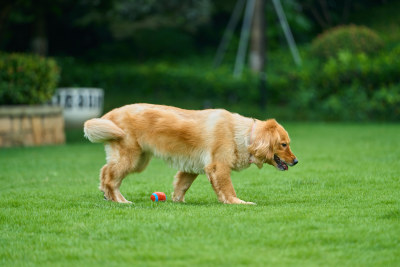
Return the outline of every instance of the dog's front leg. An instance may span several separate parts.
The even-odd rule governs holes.
[[[226,164],[220,163],[212,163],[205,168],[205,171],[210,182],[220,202],[228,204],[255,204],[251,202],[246,202],[238,198],[237,198],[235,190],[234,190],[230,175],[231,169]]]

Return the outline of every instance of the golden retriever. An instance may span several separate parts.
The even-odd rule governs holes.
[[[101,118],[92,119],[85,122],[84,127],[85,136],[92,142],[97,142],[105,143],[106,159],[107,163],[102,167],[100,177],[100,188],[106,199],[122,203],[131,203],[122,196],[119,189],[122,181],[129,173],[143,171],[148,164],[152,156],[160,157],[179,170],[175,177],[172,201],[183,202],[186,192],[199,174],[206,174],[220,202],[231,204],[255,204],[251,202],[245,202],[237,197],[231,181],[230,175],[232,170],[238,171],[247,168],[253,163],[261,168],[265,162],[281,170],[288,170],[288,165],[293,166],[298,162],[290,148],[290,139],[284,128],[273,119],[262,121],[242,116],[222,109],[188,110],[167,106],[147,104],[132,104],[115,109],[107,113]]]

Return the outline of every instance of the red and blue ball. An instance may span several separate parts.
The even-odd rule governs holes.
[[[164,192],[154,192],[151,196],[151,200],[154,202],[159,202],[166,201],[167,197],[166,199],[166,196]]]

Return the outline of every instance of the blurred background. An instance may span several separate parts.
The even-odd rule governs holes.
[[[400,107],[400,1],[388,0],[351,0],[347,1],[307,0],[255,1],[249,28],[248,48],[243,50],[245,54],[243,70],[239,75],[234,75],[243,24],[246,20],[245,11],[249,1],[233,0],[183,0],[75,0],[1,0],[0,7],[0,105],[39,104],[48,102],[56,88],[75,87],[104,89],[104,113],[121,105],[142,102],[172,105],[189,109],[221,108],[262,119],[272,117],[282,120],[335,121],[400,121]],[[295,43],[293,49],[298,52],[298,61],[289,46],[275,2],[280,3]],[[227,26],[236,7],[238,21],[217,60],[217,50],[228,33]],[[251,53],[256,53],[260,58],[253,63]]]

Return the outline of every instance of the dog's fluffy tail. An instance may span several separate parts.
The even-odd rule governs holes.
[[[98,118],[94,118],[96,119],[91,119],[85,122],[84,127],[84,136],[94,143],[101,143],[112,140],[117,140],[125,136],[125,132],[110,120]]]

